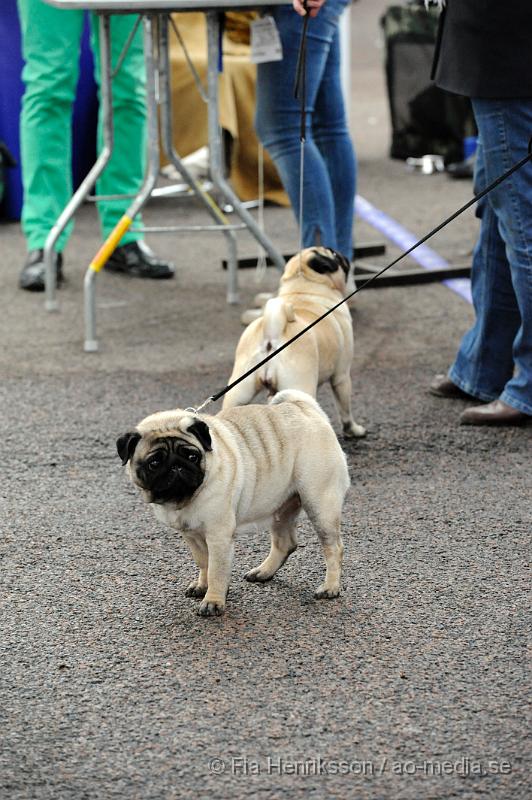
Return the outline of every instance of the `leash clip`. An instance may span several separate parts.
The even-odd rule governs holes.
[[[214,396],[211,396],[205,400],[201,405],[196,408],[192,407],[188,407],[184,409],[185,411],[199,417],[199,413],[205,408],[212,402],[216,399]]]

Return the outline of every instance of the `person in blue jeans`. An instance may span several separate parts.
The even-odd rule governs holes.
[[[350,0],[310,0],[307,4],[310,19],[308,27],[306,57],[306,128],[304,154],[303,212],[301,238],[303,247],[320,245],[331,247],[352,260],[354,204],[356,185],[356,159],[348,128],[340,78],[339,18]],[[283,60],[259,64],[257,69],[255,126],[259,138],[274,162],[296,217],[300,219],[300,101],[295,99],[293,91],[302,27],[301,15],[305,13],[302,2],[295,0],[292,6],[275,6],[271,12],[279,32],[283,50]]]
[[[480,219],[480,233],[473,255],[471,275],[475,322],[463,337],[453,364],[446,375],[436,375],[428,390],[440,397],[477,398],[485,403],[465,409],[460,418],[462,424],[522,424],[532,417],[532,165],[530,161],[480,201],[477,207],[477,215]],[[529,41],[532,28],[532,5],[529,0],[485,1],[481,15],[476,0],[448,0],[440,24],[434,71],[436,84],[442,88],[471,98],[479,135],[475,174],[475,190],[480,191],[525,156],[532,136],[532,48]]]

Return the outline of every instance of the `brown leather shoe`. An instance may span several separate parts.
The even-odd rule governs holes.
[[[460,424],[481,425],[518,425],[523,424],[530,420],[532,417],[508,405],[499,399],[486,404],[468,408],[460,415]]]
[[[429,387],[428,391],[432,394],[439,397],[457,399],[471,399],[472,396],[464,392],[445,375],[443,374],[437,374],[432,381]]]

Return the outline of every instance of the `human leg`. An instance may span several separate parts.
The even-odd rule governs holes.
[[[354,148],[349,132],[340,77],[340,39],[338,30],[336,30],[330,49],[316,99],[312,123],[313,137],[325,163],[330,180],[333,199],[336,233],[337,249],[350,259],[352,255],[353,239],[354,205],[356,189],[356,160]]]
[[[142,25],[136,32],[120,67],[112,82],[112,97],[114,136],[114,146],[112,155],[97,183],[97,192],[102,195],[135,194],[141,186],[144,176],[146,164],[146,79],[142,35]],[[137,15],[113,15],[110,20],[111,40],[111,69],[114,69],[137,20]],[[108,236],[130,205],[131,199],[104,200],[98,203],[103,238]],[[101,82],[98,16],[91,13],[91,41],[95,58],[95,73],[99,87]],[[103,121],[101,113],[98,120],[98,152],[103,148]],[[120,244],[137,240],[141,234],[126,232]]]
[[[487,197],[479,202],[476,212],[481,221],[479,237],[475,246],[471,269],[471,288],[473,304],[475,311],[475,322],[462,338],[454,363],[449,372],[449,379],[466,394],[488,402],[498,397],[513,371],[512,345],[519,323],[519,316],[511,283],[510,268],[506,256],[505,245],[500,234],[497,217]],[[475,183],[476,192],[482,190],[487,184],[484,146],[481,138],[477,152]]]
[[[300,211],[300,104],[293,96],[293,86],[302,27],[301,19],[288,6],[275,8],[274,15],[281,38],[284,56],[281,62],[270,62],[258,65],[256,129],[260,139],[273,158],[298,220]],[[319,244],[338,249],[333,191],[326,163],[313,137],[311,120],[318,91],[338,22],[338,14],[326,13],[327,3],[318,16],[310,21],[308,31],[306,74],[306,140],[304,148],[303,223],[302,239],[304,247]],[[339,0],[331,0],[331,9],[339,4]]]
[[[146,76],[142,35],[142,27],[138,27],[132,39],[118,71],[112,81],[112,96],[114,135],[114,148],[110,159],[97,183],[97,193],[104,195],[135,195],[142,185],[146,166],[146,137],[147,133],[146,104]],[[158,258],[143,240],[143,233],[126,231],[116,249],[107,262],[106,269],[136,277],[162,279],[172,278],[175,271],[173,264]],[[111,19],[111,69],[114,69],[133,30],[137,19],[137,15],[113,15]],[[98,205],[103,235],[106,239],[129,208],[131,197],[121,199],[100,201]],[[101,86],[101,73],[98,20],[96,15],[91,15],[91,38],[95,59],[97,80]],[[98,121],[98,151],[103,148],[103,120],[101,114]],[[134,221],[138,227],[143,223],[139,213]]]
[[[78,76],[79,46],[83,23],[83,12],[56,9],[38,0],[17,0],[22,33],[22,47],[25,64],[22,75],[25,86],[20,123],[21,159],[24,193],[22,216],[22,228],[29,251],[43,249],[47,236],[72,194],[71,161],[71,114]],[[62,251],[72,230],[71,222],[58,239],[57,250]]]
[[[449,376],[463,390],[483,400],[499,399],[508,405],[526,414],[532,414],[532,170],[528,164],[491,192],[481,203],[481,233],[474,255],[472,271],[472,289],[476,315],[475,325],[464,337]],[[474,100],[473,105],[479,131],[481,157],[478,188],[485,186],[525,155],[532,125],[532,100]]]
[[[499,398],[502,402],[528,415],[532,415],[532,164],[528,163],[508,180],[508,186],[495,191],[491,201],[498,217],[501,235],[504,241],[511,272],[511,281],[520,318],[520,323],[513,341],[512,351],[514,364],[514,372]],[[532,99],[506,101],[499,104],[504,121],[504,130],[499,137],[507,141],[507,154],[504,163],[505,170],[525,156],[532,130]],[[489,101],[474,101],[477,114],[485,113],[485,107],[490,105]],[[497,143],[493,142],[492,146],[497,153]]]

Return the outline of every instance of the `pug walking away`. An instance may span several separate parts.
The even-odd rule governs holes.
[[[365,436],[366,430],[354,421],[351,409],[351,380],[350,371],[354,349],[352,318],[346,305],[342,304],[288,347],[241,382],[225,395],[223,409],[250,403],[261,390],[266,389],[270,395],[285,389],[298,389],[316,397],[318,385],[330,382],[346,439]],[[350,265],[346,258],[336,251],[323,247],[309,247],[292,257],[285,266],[278,295],[267,302],[262,315],[249,325],[243,333],[237,347],[230,384],[335,305],[345,296]]]
[[[297,547],[296,522],[302,508],[307,513],[320,540],[326,565],[325,579],[315,591],[316,599],[333,598],[339,596],[343,548],[340,530],[342,507],[349,485],[346,459],[326,415],[312,397],[298,390],[279,392],[268,405],[252,405],[221,410],[216,416],[196,415],[181,409],[156,413],[143,420],[135,430],[124,434],[117,441],[117,449],[123,464],[127,464],[131,480],[138,487],[160,521],[181,532],[199,569],[198,577],[186,589],[186,596],[202,599],[198,613],[203,616],[220,615],[224,612],[232,565],[235,533],[257,523],[271,526],[271,549],[263,562],[244,576],[249,582],[269,581]]]

